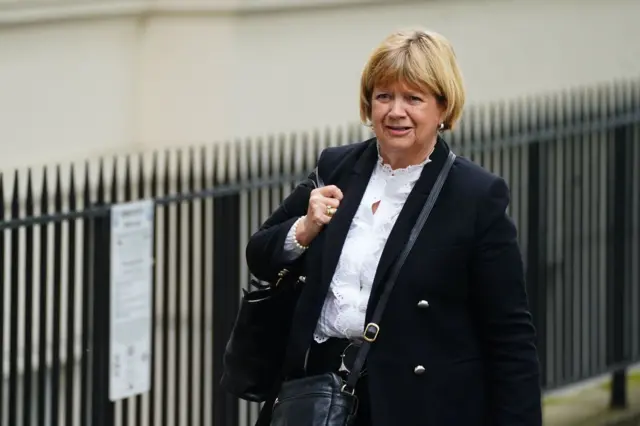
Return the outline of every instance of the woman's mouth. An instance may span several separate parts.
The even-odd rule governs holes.
[[[394,136],[403,136],[409,133],[411,129],[411,127],[399,126],[386,126],[386,127],[390,134]]]

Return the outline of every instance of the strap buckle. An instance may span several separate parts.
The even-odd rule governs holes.
[[[353,396],[355,395],[355,389],[350,388],[347,383],[344,383],[341,387],[341,392],[346,393]]]
[[[367,341],[371,343],[375,341],[377,338],[380,331],[380,327],[376,324],[372,322],[372,323],[367,324],[364,331],[363,338]]]

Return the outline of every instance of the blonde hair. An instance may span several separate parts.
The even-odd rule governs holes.
[[[444,129],[452,129],[461,116],[465,100],[465,93],[462,76],[452,46],[446,38],[435,32],[423,30],[401,30],[391,34],[379,45],[370,57],[362,73],[360,92],[360,116],[363,123],[370,125],[372,95],[375,86],[398,82],[405,83],[414,88],[432,93],[445,107]]]

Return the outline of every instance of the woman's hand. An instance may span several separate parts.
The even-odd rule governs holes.
[[[311,191],[306,217],[298,224],[296,231],[296,238],[299,244],[307,247],[315,237],[319,234],[322,229],[331,219],[338,207],[343,197],[341,190],[334,185],[328,185]]]

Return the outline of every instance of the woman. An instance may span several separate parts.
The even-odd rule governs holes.
[[[317,170],[294,190],[249,241],[246,252],[249,268],[257,278],[272,281],[283,267],[303,271],[306,281],[294,316],[286,360],[289,374],[308,375],[348,370],[380,294],[383,281],[406,242],[412,228],[450,151],[438,131],[453,128],[461,115],[465,97],[461,75],[450,43],[438,33],[417,30],[393,33],[374,51],[361,76],[360,118],[374,129],[375,138],[361,143],[325,149],[320,155]],[[357,426],[425,425],[444,426],[474,426],[541,425],[541,397],[535,335],[525,291],[523,268],[514,225],[506,214],[510,194],[505,181],[466,159],[457,157],[429,218],[401,268],[366,363],[366,370],[355,391],[360,400]],[[271,405],[267,403],[258,424],[268,424]]]

